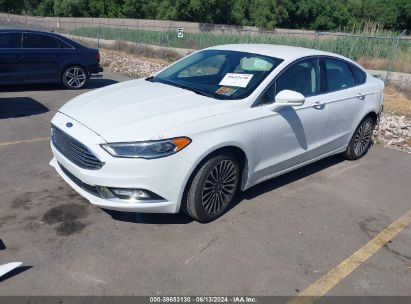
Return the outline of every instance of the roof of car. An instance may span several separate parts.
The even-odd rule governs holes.
[[[307,48],[298,47],[282,45],[268,44],[229,44],[227,45],[220,45],[208,48],[208,49],[223,50],[228,50],[244,52],[253,53],[279,58],[285,60],[292,60],[297,58],[309,56],[324,55],[333,56],[343,58],[345,57],[336,54],[313,49]]]
[[[16,32],[35,33],[52,35],[61,39],[77,47],[81,47],[82,45],[77,42],[70,39],[58,33],[50,31],[35,30],[31,29],[23,28],[8,28],[0,27],[0,33],[12,32]]]
[[[10,28],[0,27],[0,32],[25,32],[42,33],[50,33],[54,34],[53,32],[47,31],[36,30],[24,28]]]

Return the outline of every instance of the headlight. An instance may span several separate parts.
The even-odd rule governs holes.
[[[179,137],[170,139],[154,141],[139,142],[121,143],[117,143],[101,144],[102,148],[115,157],[134,158],[140,158],[151,159],[165,157],[176,153],[184,148],[191,143],[191,139],[186,137]]]

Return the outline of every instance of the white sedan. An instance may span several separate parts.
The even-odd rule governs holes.
[[[368,73],[356,63],[342,56],[316,50],[285,46],[244,44],[216,46],[197,52],[178,61],[151,77],[119,83],[78,96],[63,106],[52,120],[51,148],[54,155],[51,164],[68,184],[93,204],[105,209],[150,213],[176,213],[183,210],[197,220],[206,222],[216,219],[224,212],[240,190],[245,190],[261,182],[328,156],[339,153],[352,160],[362,157],[371,145],[371,135],[383,102],[383,82]]]

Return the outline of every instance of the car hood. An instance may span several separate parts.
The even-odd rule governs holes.
[[[232,102],[214,99],[199,95],[187,90],[160,83],[156,83],[140,79],[123,82],[80,95],[67,103],[59,111],[92,130],[108,142],[124,142],[157,139],[162,136],[162,132],[182,124],[207,117],[222,114],[236,110]],[[174,136],[183,136],[187,134],[178,134]]]

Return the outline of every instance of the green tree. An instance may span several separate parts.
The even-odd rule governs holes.
[[[88,6],[89,7],[88,12],[90,16],[95,17],[106,17],[110,18],[123,17],[123,13],[122,8],[123,4],[123,0],[90,0]]]
[[[87,16],[88,8],[88,1],[86,0],[55,0],[54,3],[53,7],[54,15],[57,16],[61,16],[78,17]]]
[[[145,6],[148,2],[144,0],[125,0],[123,5],[122,8],[122,12],[125,17],[130,18],[137,18],[137,19],[141,18],[145,18],[145,14],[144,10]]]
[[[275,28],[278,22],[278,17],[277,4],[276,0],[255,0],[251,2],[252,7],[250,8],[251,12],[251,17],[254,25],[258,27],[263,29],[267,29],[271,30]]]
[[[46,16],[54,16],[54,0],[43,0],[36,6],[32,6],[30,11],[37,15]]]
[[[289,28],[300,28],[322,30],[334,30],[360,27],[368,21],[376,22],[389,29],[411,29],[411,0],[0,0],[0,11],[34,14],[46,16],[69,16],[116,17],[159,19],[242,25],[254,25],[263,29],[272,29],[276,27]]]
[[[402,30],[406,29],[411,30],[411,1],[407,0],[398,0],[397,2],[399,12],[397,18],[396,27],[401,30]]]
[[[0,0],[0,11],[8,12],[13,13],[22,13],[25,7],[25,5],[24,0]]]
[[[251,20],[249,0],[236,0],[238,1],[234,1],[231,12],[231,20],[233,24],[240,25],[252,25],[252,20]]]

